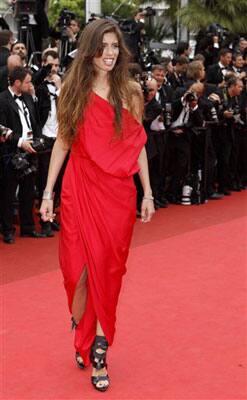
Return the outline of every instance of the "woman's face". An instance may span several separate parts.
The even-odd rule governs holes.
[[[114,67],[118,57],[119,53],[119,45],[117,37],[115,33],[112,32],[104,34],[102,42],[103,51],[102,55],[98,57],[94,57],[93,61],[96,71],[100,72],[101,71],[110,72]]]

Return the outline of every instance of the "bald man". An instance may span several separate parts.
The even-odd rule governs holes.
[[[5,67],[1,67],[0,72],[0,93],[8,88],[8,77],[9,71],[13,70],[14,68],[18,66],[22,66],[22,61],[19,55],[10,55],[7,59],[7,64]]]

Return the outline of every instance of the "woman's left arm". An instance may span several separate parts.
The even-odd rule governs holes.
[[[155,211],[154,206],[152,192],[150,184],[147,158],[145,146],[142,149],[138,159],[138,163],[140,168],[139,175],[143,189],[144,194],[141,207],[141,218],[142,222],[149,222],[151,219]]]
[[[143,189],[144,194],[141,207],[141,218],[142,222],[149,222],[151,219],[155,211],[154,206],[152,193],[149,176],[147,156],[145,146],[141,150],[138,160],[139,168],[139,175]],[[134,112],[134,116],[141,125],[142,121],[144,106],[143,96],[140,84],[132,81],[130,83],[132,91],[130,98],[131,98],[132,106]]]

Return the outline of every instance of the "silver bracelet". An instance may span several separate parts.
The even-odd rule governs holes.
[[[42,200],[53,200],[54,198],[55,193],[54,192],[44,191],[43,192]]]
[[[153,202],[154,198],[154,197],[150,195],[151,196],[143,196],[143,200],[152,200]]]

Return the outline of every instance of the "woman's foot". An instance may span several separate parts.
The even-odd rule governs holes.
[[[76,351],[75,355],[75,359],[77,364],[80,369],[85,369],[85,365],[83,359],[78,351],[77,353]]]
[[[96,390],[102,391],[102,392],[107,390],[109,386],[109,377],[107,373],[106,353],[108,346],[108,342],[104,336],[96,336],[93,345],[91,349],[91,361],[93,366],[93,370],[91,379],[92,383]]]
[[[78,351],[75,354],[75,359],[77,364],[80,369],[84,369],[85,367],[85,365],[83,359]],[[71,329],[72,331],[77,328],[78,325],[73,316],[72,315],[71,322]]]

